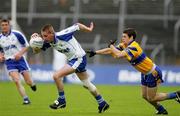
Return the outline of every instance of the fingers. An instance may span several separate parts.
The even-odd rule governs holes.
[[[116,43],[117,39],[113,40],[110,40],[108,46],[109,48],[112,44],[113,45]]]
[[[92,21],[90,24],[89,30],[92,31],[94,27],[94,23]]]
[[[89,53],[89,57],[92,57],[96,55],[96,52],[92,50],[86,50],[86,53]]]
[[[31,36],[31,38],[39,37],[39,34],[37,33],[33,33]]]

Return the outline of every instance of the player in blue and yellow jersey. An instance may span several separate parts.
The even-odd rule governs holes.
[[[88,51],[90,57],[91,57],[97,54],[109,54],[113,56],[115,58],[126,58],[135,69],[136,69],[143,74],[141,74],[142,93],[142,97],[152,105],[156,108],[157,112],[156,114],[168,114],[167,110],[159,103],[161,101],[171,99],[176,99],[179,103],[180,101],[180,91],[169,93],[157,93],[158,85],[163,82],[161,69],[148,57],[145,54],[139,44],[135,41],[136,36],[136,32],[133,28],[129,28],[125,30],[124,29],[122,36],[121,43],[119,45],[115,47],[113,42],[110,43],[109,48],[105,48],[100,50],[94,51]]]

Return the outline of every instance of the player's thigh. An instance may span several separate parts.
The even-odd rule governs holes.
[[[141,87],[142,97],[146,99],[147,97],[147,86],[142,85]]]
[[[66,76],[75,72],[75,68],[74,70],[70,65],[66,64],[62,67],[62,68],[54,73],[54,77],[62,77]]]
[[[19,72],[17,71],[11,71],[13,72],[9,72],[9,76],[11,77],[14,82],[18,82],[20,79]]]
[[[31,82],[32,80],[30,74],[30,72],[29,71],[26,71],[22,72],[22,75],[25,81],[27,82]]]
[[[80,80],[83,80],[88,79],[88,75],[89,76],[87,72],[88,71],[83,71],[85,72],[78,72],[76,73]]]
[[[153,99],[155,98],[157,91],[157,86],[155,87],[147,87],[147,91],[148,99],[152,100]]]

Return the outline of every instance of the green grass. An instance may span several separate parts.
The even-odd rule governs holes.
[[[65,90],[67,103],[67,107],[64,109],[53,110],[48,107],[57,97],[56,86],[52,83],[37,83],[38,91],[34,93],[26,84],[25,86],[26,90],[31,100],[32,104],[26,106],[22,105],[22,99],[18,93],[13,82],[0,82],[0,116],[101,116],[153,116],[155,112],[154,108],[145,102],[141,97],[141,90],[140,86],[123,86],[101,85],[97,85],[97,87],[102,94],[104,98],[108,101],[110,105],[110,109],[106,112],[102,114],[97,114],[97,104],[94,98],[90,94],[87,90],[83,89],[80,85],[65,85]],[[172,100],[161,102],[166,107],[169,112],[169,116],[180,116],[180,104]],[[180,86],[163,86],[158,90],[164,92],[175,91],[180,89]]]

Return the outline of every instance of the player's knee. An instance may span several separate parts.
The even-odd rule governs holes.
[[[59,79],[59,75],[57,75],[56,72],[53,76],[54,81],[55,80]]]
[[[32,81],[30,80],[26,80],[25,82],[27,83],[25,84],[32,85]]]
[[[83,86],[87,89],[92,92],[96,91],[96,89],[95,85],[91,83],[87,78],[86,80],[82,80],[83,84]]]
[[[147,101],[148,100],[150,102],[155,102],[157,100],[153,97],[148,97]]]
[[[20,82],[21,81],[17,78],[12,78],[12,79],[15,84],[19,84]]]

